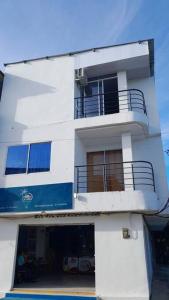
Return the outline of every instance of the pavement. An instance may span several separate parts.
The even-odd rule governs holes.
[[[152,285],[152,295],[151,300],[169,300],[169,267],[166,267],[164,266],[157,269],[154,275],[154,277]]]

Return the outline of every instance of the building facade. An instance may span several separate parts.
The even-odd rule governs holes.
[[[77,280],[74,276],[74,291],[78,291],[80,275],[89,271],[93,281],[93,293],[96,297],[124,300],[148,300],[151,294],[151,285],[153,270],[153,257],[148,227],[158,223],[158,218],[148,218],[144,215],[156,213],[166,202],[168,195],[159,119],[155,93],[154,70],[154,51],[153,40],[148,40],[126,44],[100,48],[8,64],[5,68],[0,106],[0,279],[0,292],[5,293],[20,285],[16,283],[17,259],[20,251],[25,251],[46,262],[49,251],[57,252],[57,245],[53,246],[53,241],[59,233],[59,227],[62,232],[59,242],[63,247],[58,251],[63,269],[71,272],[72,256],[76,266]],[[81,264],[81,270],[77,269],[77,264],[85,258],[89,262]],[[72,248],[66,252],[66,242],[68,238]],[[78,241],[78,247],[76,242],[81,235],[83,242]],[[75,233],[77,227],[80,233]]]

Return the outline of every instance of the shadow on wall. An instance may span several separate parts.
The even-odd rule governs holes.
[[[0,157],[1,155],[0,164],[0,185],[1,187],[5,186],[6,178],[4,175],[5,166],[7,151],[7,146],[22,143],[23,139],[24,131],[29,127],[16,119],[17,111],[20,103],[24,108],[25,102],[21,100],[27,99],[27,103],[26,110],[29,106],[29,101],[32,96],[32,101],[30,101],[32,103],[36,101],[36,96],[47,95],[56,93],[56,88],[52,86],[25,78],[17,76],[7,73],[5,73],[3,89],[0,104],[0,146]],[[31,117],[31,107],[30,109],[28,118]],[[35,110],[37,116],[38,114],[37,106]],[[42,98],[38,97],[38,101],[40,102]],[[35,116],[32,115],[32,121]],[[23,111],[25,116],[26,111]],[[21,113],[22,109],[18,112]],[[41,78],[39,73],[39,75],[37,75]]]
[[[18,107],[19,104],[22,105],[22,100],[26,98],[30,98],[28,99],[29,101],[31,97],[34,97],[44,95],[48,95],[56,93],[57,91],[55,87],[42,83],[17,76],[6,73],[5,75],[1,101],[0,104],[0,115],[1,123],[2,127],[9,127],[12,125],[14,128],[14,123],[16,120],[16,114]],[[40,96],[37,101],[41,102]],[[33,101],[36,101],[36,98],[34,98]],[[49,96],[49,100],[51,99]],[[32,106],[32,102],[31,100],[31,104]]]
[[[12,99],[17,99],[34,96],[45,94],[54,93],[56,92],[56,87],[48,85],[47,84],[21,77],[9,74],[10,73],[5,73],[5,85],[8,84],[8,87],[7,92],[11,93],[12,90]],[[13,92],[16,90],[16,93]],[[10,96],[8,93],[8,97]]]

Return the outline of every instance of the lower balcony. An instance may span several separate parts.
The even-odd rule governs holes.
[[[135,190],[146,190],[155,191],[155,187],[153,167],[151,163],[146,161],[133,161],[131,162],[110,163],[102,164],[91,164],[79,166],[76,167],[76,173],[77,193],[82,193],[91,192],[89,193],[98,192],[121,191],[130,189]]]
[[[92,164],[76,166],[76,194],[77,201],[75,201],[75,209],[81,210],[116,211],[156,211],[158,208],[157,196],[155,190],[155,185],[153,167],[151,163],[146,161],[132,161],[130,162],[98,164]]]

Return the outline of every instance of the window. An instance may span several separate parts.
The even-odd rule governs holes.
[[[51,146],[51,142],[45,142],[43,143],[36,143],[28,145],[10,146],[8,149],[5,174],[7,175],[12,174],[32,173],[39,172],[45,172],[50,170],[50,160]]]
[[[24,173],[26,172],[27,162],[28,152],[29,146],[27,145],[22,145],[18,146],[12,146],[8,148],[7,160],[6,165],[5,175],[12,174],[19,174]]]
[[[46,143],[48,142],[44,143],[31,144],[30,147],[29,161],[28,168],[28,173],[41,172],[49,171],[50,169],[50,153],[51,143]]]

